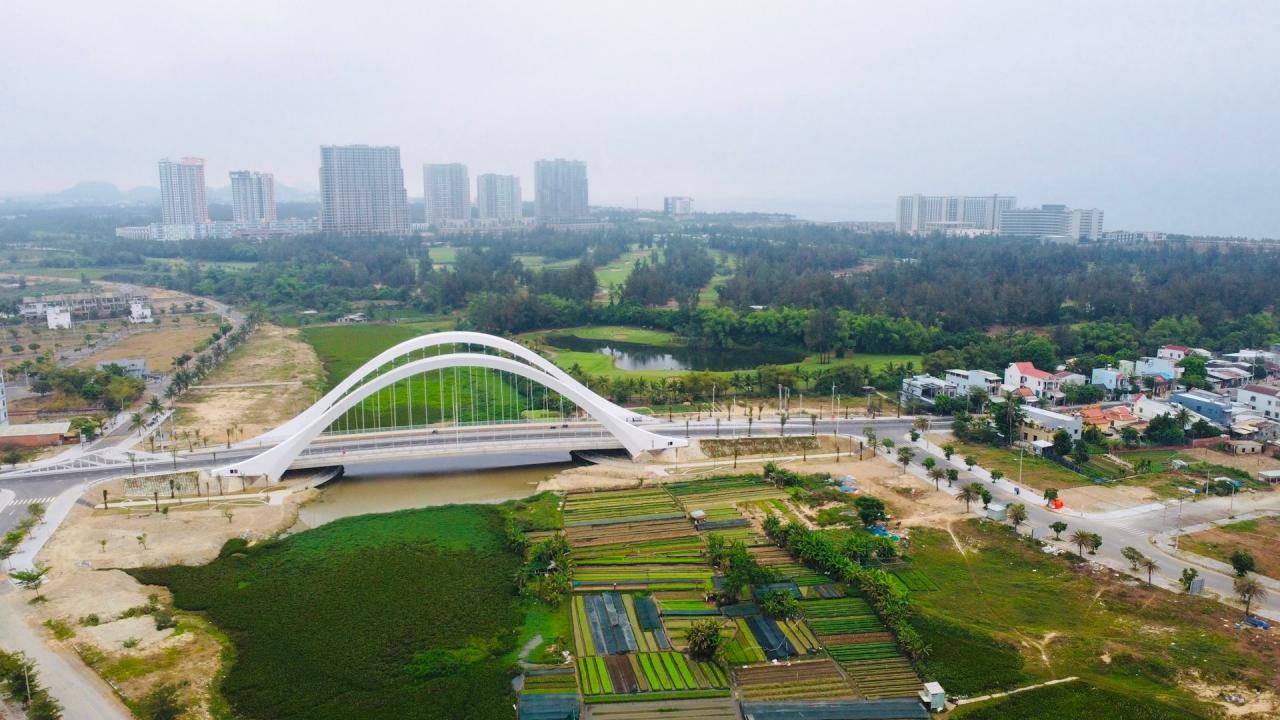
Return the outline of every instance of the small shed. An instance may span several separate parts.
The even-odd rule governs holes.
[[[696,524],[703,522],[706,518],[706,512],[703,510],[698,509],[690,511],[689,515],[690,519]]]
[[[1007,508],[1005,504],[993,503],[986,508],[986,517],[989,519],[1002,522],[1007,520]]]
[[[1272,485],[1280,484],[1280,470],[1263,470],[1258,473],[1259,480],[1266,482]]]
[[[921,701],[931,712],[943,712],[946,708],[946,694],[944,688],[937,682],[930,681],[925,683],[924,688],[920,694]]]

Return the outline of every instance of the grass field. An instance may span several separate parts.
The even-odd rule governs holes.
[[[1245,550],[1255,558],[1258,573],[1273,578],[1280,578],[1280,556],[1274,550],[1280,542],[1280,517],[1270,516],[1227,524],[1192,534],[1182,540],[1182,547],[1195,553],[1230,564],[1230,555],[1237,550]]]
[[[1009,686],[1023,673],[1029,683],[1074,674],[1099,687],[1129,696],[1175,704],[1192,714],[1205,712],[1192,694],[1176,685],[1180,672],[1197,670],[1208,683],[1241,681],[1264,688],[1276,684],[1280,647],[1269,637],[1248,636],[1232,628],[1239,612],[1207,599],[1164,591],[1072,565],[1066,559],[1046,555],[1028,541],[1015,536],[1007,526],[970,520],[953,528],[966,553],[959,553],[951,536],[938,530],[918,530],[913,533],[913,567],[932,578],[940,590],[911,595],[929,627],[941,629],[927,639],[934,648],[934,672],[975,693]],[[1014,715],[966,715],[965,717],[1078,717],[1074,715]],[[1023,655],[1021,670],[1009,655],[1012,649]],[[970,669],[993,666],[992,675]],[[1103,712],[1093,717],[1114,717]]]
[[[1031,453],[1025,453],[1022,458],[1022,483],[1040,490],[1050,487],[1060,489],[1092,484],[1090,479]],[[972,456],[978,460],[978,465],[989,470],[1000,470],[1008,480],[1016,482],[1019,476],[1019,452],[1007,449],[947,439],[956,448],[955,457],[961,458]]]
[[[1025,692],[1001,700],[961,707],[950,716],[958,720],[1103,720],[1195,720],[1201,716],[1171,705],[1151,703],[1147,700],[1100,689],[1083,682],[1071,682]]]
[[[634,343],[658,346],[676,346],[682,344],[679,336],[669,331],[628,326],[585,326],[553,331],[557,335],[570,335],[584,339],[597,340],[608,340],[618,342]]]
[[[448,506],[350,518],[224,557],[200,568],[182,566],[134,571],[143,582],[170,586],[178,608],[203,612],[235,642],[235,656],[221,689],[240,718],[510,718],[513,698],[507,656],[515,646],[522,617],[513,578],[522,559],[502,546],[503,509],[491,506]]]

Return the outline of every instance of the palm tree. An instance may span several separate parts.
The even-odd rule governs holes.
[[[1015,503],[1008,506],[1007,511],[1007,516],[1015,529],[1023,522],[1027,520],[1027,511],[1025,505],[1019,503]]]
[[[873,432],[867,435],[866,445],[871,449],[874,456],[879,446],[880,442],[876,435]]]
[[[935,482],[935,489],[940,490],[940,482],[942,478],[946,476],[946,471],[938,467],[933,467],[928,470],[928,474]]]
[[[130,417],[130,431],[140,431],[143,426],[144,426],[145,422],[143,415],[139,412],[133,412]]]
[[[1142,569],[1146,570],[1148,577],[1148,585],[1152,585],[1152,578],[1153,572],[1159,569],[1159,565],[1151,558],[1144,557],[1139,563]]]
[[[909,447],[903,447],[898,449],[897,454],[897,460],[903,467],[903,473],[907,472],[908,466],[915,454],[914,450]]]
[[[970,504],[981,499],[981,490],[977,483],[972,483],[962,487],[957,496],[957,500],[965,502],[966,514],[970,509]]]
[[[1091,544],[1093,540],[1093,533],[1083,529],[1078,529],[1071,535],[1069,540],[1072,544],[1076,544],[1078,548],[1078,554],[1083,558],[1084,551],[1084,547]]]
[[[147,404],[146,409],[153,414],[157,415],[161,413],[164,409],[163,403],[159,397],[153,395]]]
[[[1267,589],[1257,578],[1248,575],[1234,579],[1233,589],[1244,605],[1245,617],[1249,616],[1251,606],[1254,601],[1267,599]]]

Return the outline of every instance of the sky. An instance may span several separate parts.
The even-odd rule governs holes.
[[[750,0],[531,2],[126,1],[11,2],[0,5],[0,196],[56,191],[82,181],[110,181],[123,188],[157,185],[155,161],[162,157],[203,156],[210,187],[226,186],[231,169],[271,171],[282,184],[315,188],[320,144],[366,143],[400,145],[409,196],[421,196],[423,162],[465,162],[473,176],[485,172],[518,174],[531,200],[534,160],[561,156],[588,162],[591,204],[660,207],[662,195],[692,195],[696,209],[782,211],[817,220],[891,220],[898,194],[1013,194],[1024,207],[1048,202],[1104,209],[1108,228],[1280,238],[1280,55],[1274,40],[1280,21],[1278,2],[982,2],[754,2]]]

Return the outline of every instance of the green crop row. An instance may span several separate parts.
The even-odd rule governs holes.
[[[833,658],[842,663],[859,660],[900,657],[900,652],[895,642],[879,642],[877,643],[866,643],[830,646],[828,650]]]
[[[577,664],[578,674],[584,694],[592,695],[613,693],[613,685],[603,658],[598,655],[578,659]]]

